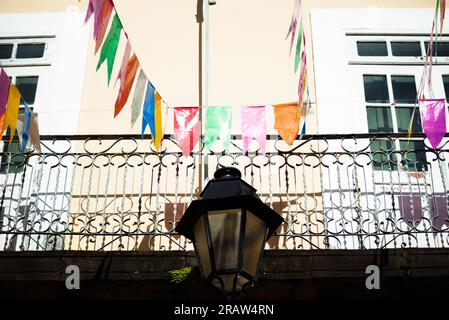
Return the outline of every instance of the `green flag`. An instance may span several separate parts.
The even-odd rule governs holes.
[[[100,55],[100,59],[97,66],[97,72],[103,63],[103,62],[107,60],[108,70],[108,85],[110,82],[111,76],[117,51],[118,46],[120,38],[120,34],[122,29],[122,25],[119,18],[117,14],[114,17],[110,30],[106,39],[102,47]]]
[[[296,54],[295,59],[295,73],[297,72],[300,60],[301,47],[303,35],[303,21],[301,20],[299,31],[297,38]]]
[[[231,136],[231,131],[232,111],[230,107],[208,107],[207,111],[205,129],[205,138],[204,143],[206,148],[209,149],[219,136],[222,141],[226,150],[228,150],[230,144]]]

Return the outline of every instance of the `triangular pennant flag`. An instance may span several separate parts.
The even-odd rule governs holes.
[[[145,94],[146,82],[147,80],[145,74],[141,68],[137,81],[136,86],[134,93],[134,95],[133,100],[131,104],[131,126],[133,127],[141,111],[144,95]]]
[[[10,88],[10,80],[8,76],[5,71],[1,68],[0,69],[0,117],[1,117],[5,114]]]
[[[178,107],[174,109],[174,135],[175,139],[180,147],[185,157],[188,157],[195,146],[199,140],[200,130],[199,111],[199,107]]]
[[[148,81],[144,104],[143,107],[142,128],[142,140],[144,137],[145,130],[147,126],[150,126],[151,133],[155,131],[155,127],[151,128],[151,122],[155,122],[150,120],[154,118],[155,90],[152,84]]]
[[[12,142],[16,129],[20,103],[21,96],[19,90],[15,85],[11,85],[8,100],[6,111],[4,115],[4,121],[2,127],[2,133],[0,139],[1,140],[4,133],[9,126],[10,129],[10,138],[9,142]]]
[[[18,123],[17,129],[19,137],[21,144],[21,152],[24,153],[28,144],[29,138],[29,132],[31,120],[32,112],[28,105],[23,100],[25,110],[24,114],[20,115],[19,116],[20,124],[20,128],[19,130],[19,125]]]
[[[31,116],[31,118],[29,130],[29,138],[31,138],[31,141],[37,153],[41,153],[40,137],[38,119],[38,114],[34,112]]]
[[[100,21],[99,23],[97,36],[95,39],[95,54],[97,53],[100,48],[106,34],[107,29],[112,12],[114,7],[112,1],[110,0],[105,0],[101,12]]]
[[[301,59],[301,45],[304,38],[304,46],[305,44],[305,39],[303,36],[303,20],[301,20],[299,30],[299,34],[298,34],[296,50],[295,61],[295,67],[294,72],[296,73],[298,69],[299,63]]]
[[[117,13],[114,17],[109,33],[105,41],[101,50],[100,57],[97,67],[97,71],[100,68],[104,61],[107,61],[108,69],[108,85],[110,82],[111,76],[117,51],[118,46],[120,38],[120,34],[122,29],[122,25],[119,19]]]
[[[447,0],[440,0],[440,33],[442,33],[443,26],[445,17],[446,1]]]
[[[100,26],[102,11],[104,4],[105,1],[110,1],[108,0],[90,0],[89,2],[88,9],[86,14],[85,23],[87,23],[94,14],[94,36],[93,34],[94,39],[97,39],[98,37]]]
[[[155,109],[153,122],[155,123],[152,126],[150,122],[150,128],[154,127],[156,131],[152,131],[153,141],[156,150],[159,150],[163,137],[162,120],[162,99],[159,93],[156,90],[155,97]]]
[[[292,49],[296,33],[298,19],[299,19],[301,8],[301,2],[300,0],[296,0],[295,5],[294,11],[289,28],[288,35],[287,33],[286,39],[291,35],[290,51],[290,55]]]
[[[115,104],[115,108],[114,117],[118,115],[125,105],[129,97],[137,72],[139,65],[138,60],[135,54],[134,54],[129,61],[129,63],[126,69],[126,73],[124,77],[124,81],[121,80],[119,93]]]
[[[88,6],[88,8],[85,19],[85,23],[87,23],[89,21],[91,17],[94,12],[94,8],[93,3],[94,0],[90,0]]]
[[[251,140],[254,138],[258,141],[262,153],[265,154],[266,140],[267,129],[266,128],[266,120],[265,109],[264,105],[259,107],[242,107],[241,110],[242,132],[243,154],[246,154]]]
[[[116,79],[115,86],[116,86],[118,81],[120,80],[121,84],[124,82],[125,74],[126,76],[126,71],[130,62],[131,48],[130,43],[131,42],[127,41],[123,57],[120,69]]]
[[[446,122],[445,103],[445,99],[428,99],[424,100],[419,100],[419,106],[423,131],[426,135],[433,149],[436,149],[440,143],[446,133]]]
[[[232,111],[230,107],[208,107],[206,115],[205,134],[205,138],[204,143],[206,148],[209,149],[219,136],[222,141],[226,150],[228,150],[230,143],[231,133]]]
[[[292,145],[298,135],[299,129],[299,115],[298,106],[295,102],[290,104],[282,104],[274,106],[275,122],[274,126],[283,140],[289,145]]]

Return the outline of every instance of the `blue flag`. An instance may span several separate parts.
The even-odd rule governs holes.
[[[21,151],[24,153],[29,139],[29,131],[32,113],[31,109],[29,107],[26,102],[22,99],[25,109],[23,124],[22,141]]]
[[[148,124],[150,127],[151,132],[155,132],[155,124],[154,120],[155,116],[155,89],[152,84],[148,81],[146,93],[145,97],[145,101],[143,106],[142,129],[142,140],[144,137],[145,130]]]

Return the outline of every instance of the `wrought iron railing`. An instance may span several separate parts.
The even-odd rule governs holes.
[[[0,196],[0,250],[192,250],[192,244],[173,231],[187,205],[199,195],[207,178],[220,166],[236,166],[241,170],[243,178],[257,189],[261,199],[284,216],[285,222],[268,244],[267,248],[288,249],[357,249],[449,246],[449,198],[448,157],[447,142],[437,151],[430,149],[423,143],[424,135],[414,135],[409,142],[404,134],[382,135],[365,134],[361,135],[321,135],[307,136],[290,147],[275,136],[269,136],[266,155],[253,148],[247,155],[241,154],[241,136],[234,136],[230,151],[224,152],[219,142],[210,152],[198,149],[189,157],[183,157],[172,136],[166,136],[161,153],[151,149],[150,139],[141,140],[139,136],[41,136],[42,153],[31,152],[24,154],[7,152],[1,153]]]

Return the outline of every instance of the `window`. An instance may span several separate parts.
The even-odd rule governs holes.
[[[404,42],[392,41],[391,44],[392,55],[394,56],[403,57],[411,57],[422,56],[421,47],[421,46],[420,42],[416,41],[417,42]]]
[[[373,133],[388,132],[394,132],[392,119],[391,112],[390,108],[380,107],[376,107],[368,106],[367,108],[369,132]]]
[[[0,59],[9,59],[12,57],[13,45],[11,44],[0,44]]]
[[[365,98],[366,102],[371,103],[388,103],[389,101],[387,82],[387,78],[383,75],[364,75],[363,78],[364,82],[365,94]]]
[[[29,76],[27,77],[16,77],[16,79],[15,83],[19,90],[22,96],[22,97],[28,105],[34,105],[37,89],[38,81],[39,77],[37,76]]]
[[[357,47],[358,55],[361,56],[388,56],[387,46],[386,42],[359,42],[361,41],[357,42]]]
[[[346,39],[349,49],[347,52],[349,65],[382,65],[397,66],[401,65],[414,66],[421,66],[425,63],[425,59],[429,43],[430,34],[420,33],[407,34],[391,33],[378,33],[358,32],[346,32]],[[434,61],[441,65],[449,65],[449,35],[444,34],[438,37],[438,41],[433,42],[433,51]]]
[[[46,43],[25,43],[23,44],[18,44],[17,49],[16,59],[21,59],[40,58],[44,56],[45,44]]]
[[[414,104],[416,100],[417,94],[415,80],[414,76],[391,76],[392,85],[394,98],[395,103]]]
[[[449,57],[449,42],[434,42],[433,45],[433,56],[436,57]],[[425,47],[426,53],[428,50],[429,43],[427,40],[425,43]]]
[[[449,102],[449,75],[444,75],[442,76],[444,88],[446,99],[447,102]]]
[[[408,127],[414,111],[417,93],[415,76],[410,75],[363,75],[367,115],[368,129],[370,133],[395,133],[408,132]],[[424,150],[424,142],[415,140],[400,140],[397,142],[387,139],[378,138],[372,141],[370,146],[373,158],[373,166],[375,170],[397,170],[399,161],[403,169],[407,169],[411,171],[418,171],[427,170],[427,167]],[[412,132],[422,132],[421,123],[419,112],[415,112],[413,117],[412,128]]]
[[[48,47],[53,36],[44,37],[31,38],[27,37],[21,38],[0,38],[0,66],[3,66],[10,77],[11,82],[17,86],[22,96],[21,105],[19,111],[20,115],[24,113],[23,102],[26,102],[32,110],[38,98],[39,83],[40,77],[45,71],[45,66],[49,66]],[[21,151],[19,139],[17,131],[12,143],[9,143],[9,138],[10,132],[8,128],[5,133],[2,145],[3,154],[1,158],[0,173],[16,173],[23,172],[25,158]]]

